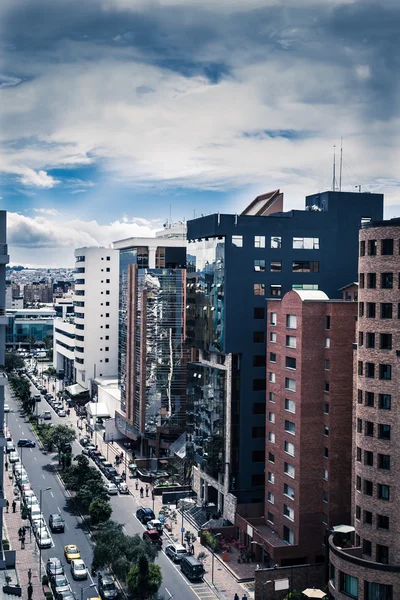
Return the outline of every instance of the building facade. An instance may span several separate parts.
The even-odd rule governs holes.
[[[345,536],[334,532],[329,540],[330,570],[329,590],[334,599],[352,598],[363,600],[394,600],[400,597],[400,517],[398,509],[400,486],[400,470],[399,387],[400,369],[399,364],[400,324],[400,219],[364,224],[360,232],[358,341],[354,363],[352,521],[355,532]]]
[[[51,308],[32,308],[30,309],[13,309],[7,310],[8,322],[6,330],[6,343],[8,348],[16,349],[20,347],[28,349],[32,347],[37,343],[41,343],[47,338],[52,338],[53,334],[53,323],[57,312]]]
[[[0,365],[5,365],[5,347],[6,327],[8,320],[5,309],[6,299],[6,265],[9,261],[6,232],[6,223],[7,215],[6,211],[0,211]],[[6,442],[6,438],[4,430],[4,388],[7,383],[7,377],[4,371],[0,370],[0,377],[0,466],[0,527],[3,532],[3,510],[6,505],[6,500],[4,496],[4,459]],[[0,557],[0,568],[5,569],[5,563],[3,559],[3,554]]]
[[[31,284],[25,284],[23,292],[24,300],[25,304],[36,303],[53,303],[53,285],[49,283],[33,283]]]
[[[211,215],[188,222],[188,294],[187,330],[189,343],[198,353],[190,372],[192,376],[188,384],[188,424],[193,440],[197,465],[194,471],[194,486],[200,497],[205,498],[211,494],[226,518],[234,519],[235,507],[232,493],[239,503],[264,503],[264,461],[251,458],[265,452],[265,424],[260,424],[259,407],[265,404],[266,380],[266,299],[279,298],[292,289],[307,290],[323,290],[330,298],[341,298],[339,289],[357,277],[357,236],[361,221],[383,217],[383,195],[329,192],[306,197],[305,211],[282,212],[282,198],[274,192],[261,202],[252,203],[242,215]],[[211,397],[213,392],[210,383],[214,376],[211,369],[218,369],[226,379],[223,396],[219,401],[218,416],[224,419],[224,448],[218,452],[218,477],[214,466],[210,469],[208,456],[212,445],[212,436],[206,435],[213,417],[209,410],[199,413],[194,411],[196,396]],[[225,498],[229,494],[229,507],[225,506]]]

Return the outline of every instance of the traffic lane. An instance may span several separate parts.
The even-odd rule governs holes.
[[[59,513],[63,516],[66,526],[64,534],[51,534],[54,543],[54,547],[42,550],[42,556],[45,562],[48,557],[56,556],[61,559],[64,565],[66,574],[74,592],[80,596],[81,589],[93,583],[90,573],[87,581],[78,582],[73,580],[70,571],[70,567],[64,557],[64,545],[73,543],[77,545],[81,553],[81,557],[90,568],[92,557],[92,546],[89,534],[71,499],[66,498],[61,482],[50,469],[52,461],[51,455],[43,455],[39,448],[32,449],[22,448],[22,463],[27,472],[31,486],[38,498],[40,497],[40,489],[42,489],[42,511],[47,523],[50,514]],[[9,424],[9,428],[16,443],[19,437],[29,437],[28,425],[19,417],[18,412],[13,412]],[[85,597],[93,596],[93,590],[86,590]],[[21,420],[23,424],[20,431]],[[48,487],[52,488],[46,491]]]

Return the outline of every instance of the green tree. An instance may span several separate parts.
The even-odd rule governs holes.
[[[29,349],[30,353],[32,351],[32,347],[37,343],[37,340],[35,336],[33,335],[29,336],[28,336],[26,341],[27,341],[29,345]]]
[[[284,600],[302,600],[303,596],[302,592],[300,591],[295,590],[291,592],[290,592],[285,596]]]
[[[94,525],[108,521],[110,518],[112,513],[112,509],[109,502],[97,498],[92,501],[89,507],[89,514],[91,519],[91,523]]]
[[[95,468],[90,466],[88,458],[83,455],[77,455],[74,459],[74,463],[63,475],[64,484],[69,491],[77,491],[90,481],[96,481],[100,483],[104,483],[102,477],[99,471]]]
[[[160,588],[162,581],[161,569],[158,565],[149,562],[146,556],[142,555],[139,559],[138,564],[131,567],[128,574],[126,582],[128,587],[134,598],[141,600],[149,600]]]
[[[43,342],[46,349],[47,355],[48,357],[50,354],[51,349],[52,351],[53,345],[53,338],[49,336],[45,336],[43,339]]]
[[[61,453],[65,448],[67,444],[71,444],[76,438],[75,430],[71,427],[66,425],[57,425],[53,427],[52,426],[49,435],[51,439],[52,445],[57,448],[59,455],[61,455]]]
[[[90,509],[91,501],[97,500],[103,502],[108,502],[109,499],[103,481],[98,481],[94,479],[88,479],[86,483],[80,487],[77,493],[77,499],[81,505],[84,510]]]
[[[7,352],[5,355],[5,368],[8,373],[12,372],[14,370],[21,369],[25,368],[25,363],[23,358],[16,353],[12,352]]]

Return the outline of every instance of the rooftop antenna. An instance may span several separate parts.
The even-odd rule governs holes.
[[[334,148],[333,161],[333,170],[332,187],[332,191],[336,191],[337,189],[336,170],[336,145],[334,145],[333,148]]]
[[[343,138],[341,138],[341,142],[340,159],[340,166],[339,185],[339,190],[341,193],[342,189],[342,173],[343,155]]]
[[[362,186],[360,185],[356,185],[355,188],[358,189],[358,192],[361,193],[361,190]]]
[[[172,204],[170,204],[169,219],[169,225],[171,228],[172,222]]]

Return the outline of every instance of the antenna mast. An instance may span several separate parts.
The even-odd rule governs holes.
[[[336,145],[334,145],[333,148],[334,148],[333,161],[333,170],[332,187],[332,191],[336,191],[337,187],[336,174]]]
[[[340,166],[339,185],[339,190],[341,193],[342,187],[342,172],[343,154],[343,138],[341,138],[341,142],[340,159]]]

